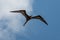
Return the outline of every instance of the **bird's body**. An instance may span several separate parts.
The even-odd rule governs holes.
[[[24,25],[31,19],[39,19],[47,25],[49,24],[44,20],[44,18],[43,17],[39,15],[35,16],[32,17],[32,16],[27,15],[25,10],[18,10],[14,11],[10,11],[16,13],[22,13],[20,14],[24,15],[25,19],[26,17],[26,23],[25,21]]]

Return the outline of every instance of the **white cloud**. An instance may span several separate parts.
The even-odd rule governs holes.
[[[21,21],[19,20],[22,19],[21,15],[19,14],[9,12],[12,10],[18,10],[23,9],[27,10],[27,12],[33,11],[32,10],[32,0],[0,0],[0,40],[15,40],[15,36],[14,33],[20,32],[20,31],[25,29],[25,27],[23,27],[23,25]],[[21,16],[18,16],[19,15]]]

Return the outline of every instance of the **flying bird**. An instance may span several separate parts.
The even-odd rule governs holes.
[[[33,17],[28,15],[27,13],[26,15],[26,10],[18,10],[14,11],[9,11],[15,13],[20,13],[26,18],[26,22],[24,23],[24,27],[26,23],[31,19],[38,19],[45,23],[47,26],[48,24],[44,19],[42,16],[38,15],[37,16],[33,16]]]

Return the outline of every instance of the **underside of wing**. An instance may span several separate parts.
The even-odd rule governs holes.
[[[44,18],[42,16],[38,15],[39,16],[35,16],[31,18],[39,19],[47,25],[49,24],[44,20]]]
[[[20,13],[26,18],[28,18],[30,16],[26,14],[26,10],[16,10],[14,11],[9,11],[15,13]]]

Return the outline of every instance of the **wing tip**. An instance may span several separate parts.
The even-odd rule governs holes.
[[[49,25],[47,24],[46,24],[47,26]]]
[[[46,25],[49,25],[47,24],[49,23],[45,22]]]

